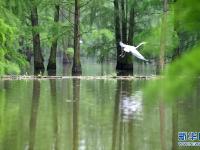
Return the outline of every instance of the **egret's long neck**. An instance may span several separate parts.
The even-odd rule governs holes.
[[[138,46],[135,47],[137,48],[141,46],[141,45],[145,44],[145,42],[141,42]]]
[[[120,41],[119,43],[121,47],[125,47],[126,45]]]

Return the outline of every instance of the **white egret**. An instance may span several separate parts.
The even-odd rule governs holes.
[[[133,53],[131,54],[142,60],[147,61],[149,61],[143,57],[145,56],[143,56],[138,52],[137,48],[144,44],[146,44],[146,42],[141,42],[138,46],[134,47],[136,46],[127,45],[123,43],[120,41],[120,43],[119,43],[121,47],[123,50],[121,54],[120,53],[120,57],[124,57],[125,55],[124,51],[125,52],[126,52],[130,53],[128,52]]]

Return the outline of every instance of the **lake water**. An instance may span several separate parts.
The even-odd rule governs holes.
[[[148,81],[144,80],[118,80],[114,79],[108,80],[93,80],[65,79],[47,80],[0,80],[0,150],[163,150],[178,149],[177,143],[178,139],[178,132],[183,131],[187,132],[192,131],[199,132],[200,119],[199,118],[200,111],[199,90],[193,93],[184,99],[180,99],[169,103],[160,101],[149,102],[148,99],[143,97],[143,88]],[[101,75],[103,71],[107,74],[113,73],[114,69],[110,66],[114,64],[104,64],[104,69],[101,65],[84,67],[88,71],[86,75]],[[143,72],[149,74],[148,69],[144,67]]]

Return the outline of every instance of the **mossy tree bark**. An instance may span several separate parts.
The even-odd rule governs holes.
[[[75,0],[75,8],[74,23],[74,56],[73,61],[72,74],[81,74],[82,72],[81,66],[80,55],[80,0]]]
[[[58,38],[57,34],[58,32],[59,31],[55,30],[53,32],[53,39],[51,49],[50,56],[47,68],[48,70],[55,69],[56,69],[56,61],[57,45]],[[54,20],[55,26],[59,21],[59,9],[60,9],[59,5],[56,5],[55,8]]]
[[[42,71],[42,73],[45,68],[44,67],[43,61],[44,61],[41,50],[40,41],[40,35],[37,28],[39,24],[38,23],[38,18],[37,5],[36,7],[33,1],[31,11],[31,18],[32,28],[33,42],[34,58],[34,70],[37,71]]]

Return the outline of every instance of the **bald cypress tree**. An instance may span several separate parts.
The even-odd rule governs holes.
[[[162,73],[164,69],[164,65],[165,61],[164,59],[165,55],[166,44],[166,40],[167,24],[167,20],[168,4],[168,0],[163,0],[163,14],[162,18],[161,31],[160,44],[160,48],[159,59],[157,63],[157,74],[158,74]]]
[[[48,70],[55,69],[56,69],[56,61],[57,45],[58,38],[57,35],[57,30],[53,31],[53,36],[52,40],[53,38],[52,42],[50,56],[47,68]],[[55,6],[54,22],[54,23],[58,23],[59,21],[59,12],[60,6],[58,5]]]
[[[40,71],[38,70],[43,71],[45,69],[44,66],[43,61],[44,61],[41,50],[40,41],[40,35],[38,31],[37,30],[38,24],[39,26],[38,19],[38,13],[37,6],[34,0],[30,1],[32,2],[31,5],[32,3],[31,10],[31,16],[32,32],[33,43],[34,57],[34,70],[36,71]]]
[[[82,72],[81,66],[80,55],[80,0],[75,0],[75,8],[74,23],[74,56],[73,61],[72,74],[81,74]]]
[[[117,62],[116,69],[119,70],[133,71],[133,62],[132,55],[128,53],[126,53],[124,57],[120,57],[120,55],[122,51],[120,45],[119,47],[119,42],[121,41],[124,43],[128,44],[132,44],[133,36],[133,29],[134,17],[132,15],[134,11],[134,10],[132,7],[129,15],[131,23],[130,21],[129,25],[127,20],[128,9],[127,1],[121,0],[122,1],[116,0],[114,0],[114,4],[115,22],[115,37],[117,49]],[[127,35],[128,31],[129,33],[127,37]],[[127,27],[129,26],[129,30]],[[130,6],[133,7],[133,5]],[[133,19],[131,18],[133,17]],[[120,4],[122,5],[119,5]]]

